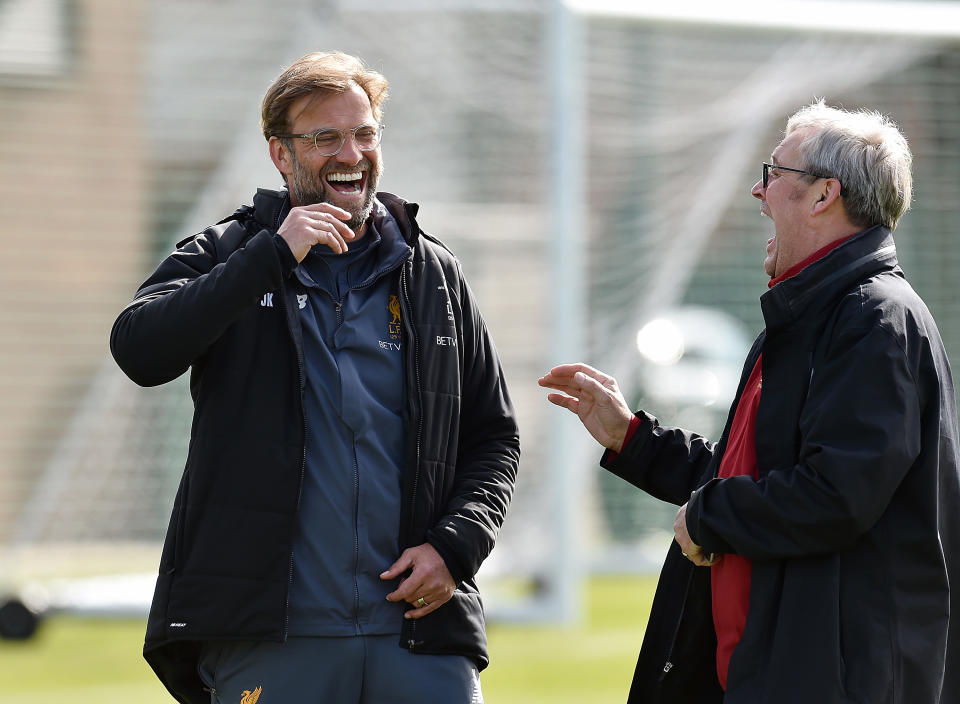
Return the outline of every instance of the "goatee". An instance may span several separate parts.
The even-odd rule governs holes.
[[[293,165],[293,175],[291,189],[294,202],[298,205],[308,205],[326,202],[342,207],[335,199],[331,199],[331,192],[336,193],[326,182],[323,174],[317,175],[309,171],[294,154],[292,159]],[[362,160],[357,166],[367,172],[366,193],[360,207],[346,208],[351,214],[351,218],[346,222],[347,226],[354,230],[360,227],[371,215],[383,162],[378,161],[375,166],[367,160]]]

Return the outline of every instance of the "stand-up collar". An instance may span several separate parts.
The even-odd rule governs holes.
[[[822,258],[812,263],[794,276],[778,283],[759,298],[768,333],[788,325],[804,315],[814,313],[829,304],[856,282],[881,271],[896,269],[898,264],[894,240],[889,229],[882,226],[874,226],[848,239]]]
[[[420,230],[416,222],[416,216],[419,210],[419,204],[406,201],[396,195],[386,192],[377,192],[377,199],[393,217],[407,243],[412,246],[419,236]],[[381,226],[380,220],[385,214],[379,209],[375,209],[372,215],[377,226]]]
[[[291,205],[287,188],[275,189],[258,188],[253,200],[254,216],[257,222],[266,229],[276,231],[289,212]]]

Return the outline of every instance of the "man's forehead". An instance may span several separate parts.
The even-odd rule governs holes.
[[[352,115],[358,112],[362,112],[372,115],[372,109],[367,95],[359,85],[353,84],[346,92],[318,91],[302,96],[293,102],[289,109],[288,116],[288,123],[294,125],[304,114],[323,111],[325,107],[330,106],[330,115],[323,115],[332,120],[341,117],[340,113]]]
[[[798,144],[803,138],[801,131],[797,130],[786,136],[774,150],[771,154],[771,163],[780,163],[780,160],[786,152],[788,154],[796,150]]]

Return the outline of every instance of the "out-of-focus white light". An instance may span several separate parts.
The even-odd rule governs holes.
[[[676,324],[664,318],[657,318],[645,324],[637,333],[636,340],[638,350],[647,360],[660,365],[672,365],[679,361],[684,352],[684,344],[682,332]]]

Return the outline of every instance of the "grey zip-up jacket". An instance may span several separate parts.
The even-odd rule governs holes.
[[[297,509],[304,469],[303,352],[295,297],[280,294],[296,263],[273,242],[287,192],[259,190],[253,204],[184,243],[160,265],[118,317],[111,334],[111,350],[120,367],[137,383],[148,387],[170,381],[189,369],[195,409],[187,462],[174,505],[165,543],[144,646],[145,657],[176,699],[193,704],[208,701],[195,667],[202,641],[221,639],[285,640],[288,630],[288,600]],[[395,218],[413,252],[397,273],[403,328],[408,448],[404,466],[399,534],[400,550],[428,541],[440,553],[458,586],[452,600],[424,618],[404,621],[399,644],[414,653],[459,654],[474,658],[481,669],[488,663],[482,606],[474,577],[494,544],[513,492],[519,455],[518,431],[496,350],[455,256],[416,224],[417,207],[385,192],[377,196]],[[264,315],[259,302],[270,293],[284,315]]]

